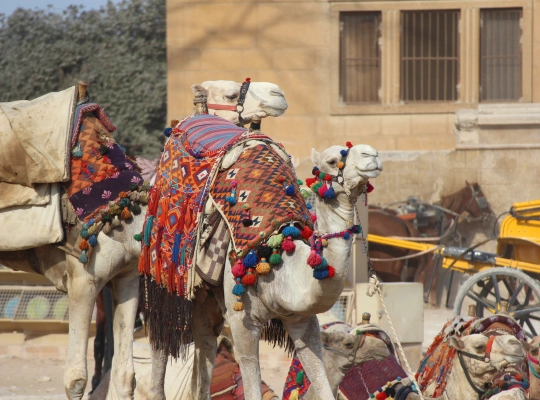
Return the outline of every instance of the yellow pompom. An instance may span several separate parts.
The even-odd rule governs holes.
[[[244,306],[242,302],[238,301],[234,303],[233,308],[236,311],[242,311],[244,308]]]
[[[322,246],[325,247],[329,244],[328,243],[327,239],[322,239],[321,242]]]
[[[257,264],[256,269],[257,273],[263,275],[267,274],[271,271],[271,267],[269,263],[267,263],[265,258],[262,258],[260,263]]]
[[[340,162],[337,163],[337,167],[340,169],[341,169],[343,168],[345,164],[344,163],[340,161]]]
[[[298,389],[294,389],[291,393],[289,399],[290,400],[298,400],[299,398],[299,393]]]

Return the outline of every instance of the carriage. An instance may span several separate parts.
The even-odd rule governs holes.
[[[537,336],[540,331],[540,269],[540,200],[513,204],[507,216],[503,219],[497,241],[497,254],[476,250],[478,245],[467,248],[431,244],[369,234],[367,239],[370,244],[376,244],[414,251],[423,254],[432,252],[436,258],[440,258],[443,269],[447,271],[457,271],[471,276],[461,286],[456,296],[453,310],[455,315],[466,315],[470,305],[475,305],[477,317],[484,317],[495,313],[505,306],[504,301],[508,302],[510,314],[517,320],[529,337]],[[432,285],[434,274],[432,274],[431,280],[427,282],[429,291]]]

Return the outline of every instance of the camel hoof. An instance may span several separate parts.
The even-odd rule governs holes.
[[[164,392],[156,392],[153,390],[148,391],[147,400],[166,400],[166,398]]]
[[[72,381],[71,381],[69,386],[67,387],[66,388],[66,394],[69,400],[82,400],[83,396],[84,396],[84,392],[86,385],[86,379],[77,379]]]

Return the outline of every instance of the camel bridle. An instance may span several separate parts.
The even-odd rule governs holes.
[[[457,350],[459,362],[464,372],[466,378],[469,384],[472,388],[479,396],[479,398],[485,394],[487,390],[483,390],[477,387],[473,381],[469,372],[466,365],[463,357],[465,356],[469,358],[475,359],[486,363],[490,363],[490,357],[493,344],[496,336],[491,336],[488,341],[485,354],[481,356],[460,350]]]
[[[244,110],[244,104],[247,94],[249,90],[250,82],[251,84],[250,78],[246,78],[246,80],[242,83],[238,100],[236,104],[234,105],[214,104],[208,103],[207,106],[209,110],[218,110],[233,111],[238,113],[239,122],[238,123],[239,127],[244,125],[244,121],[242,117],[242,113]]]
[[[366,335],[362,333],[357,333],[357,337],[356,338],[352,349],[350,353],[346,353],[338,351],[325,345],[323,345],[324,348],[329,351],[340,356],[347,358],[349,362],[353,363],[356,357],[356,354],[357,350],[363,346],[365,342]]]

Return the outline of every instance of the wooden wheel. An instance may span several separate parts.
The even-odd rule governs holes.
[[[456,297],[454,308],[454,315],[467,315],[468,306],[472,304],[476,305],[476,317],[485,317],[495,314],[500,308],[501,301],[507,301],[509,305],[509,312],[523,328],[525,334],[529,337],[537,336],[540,331],[540,286],[537,281],[520,270],[502,267],[495,267],[473,275],[462,285]]]

